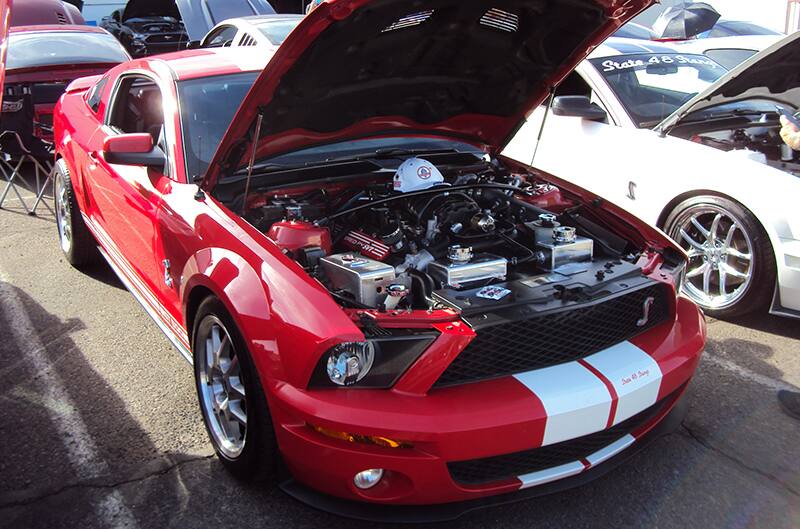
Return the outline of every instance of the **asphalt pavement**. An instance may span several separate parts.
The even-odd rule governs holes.
[[[27,216],[14,196],[0,212],[0,527],[28,528],[185,527],[377,528],[381,524],[356,522],[321,513],[292,500],[273,487],[243,485],[228,476],[210,450],[197,404],[191,369],[104,263],[81,272],[69,266],[59,251],[53,215],[40,206],[38,216]],[[477,512],[438,527],[471,528],[585,527],[746,528],[800,528],[800,423],[782,414],[774,397],[777,389],[800,387],[800,322],[759,314],[737,322],[710,321],[707,350],[690,389],[690,412],[679,431],[660,439],[604,477],[584,487],[517,504]]]

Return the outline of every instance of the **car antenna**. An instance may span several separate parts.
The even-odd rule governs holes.
[[[549,98],[538,134],[536,143],[531,161],[529,165],[533,166],[536,157],[543,133],[547,118],[553,105],[555,95],[557,86],[551,86],[550,89]]]
[[[255,161],[255,158],[262,125],[263,115],[260,111],[259,113],[256,122],[247,171],[246,183],[242,207],[242,215],[245,215],[252,174]]]

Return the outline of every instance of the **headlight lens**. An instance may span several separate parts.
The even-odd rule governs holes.
[[[349,386],[364,378],[372,367],[374,360],[374,346],[368,342],[345,342],[334,347],[328,352],[327,367],[327,373],[330,381],[339,386]]]
[[[346,342],[335,345],[322,355],[309,381],[309,388],[329,387],[390,388],[421,355],[436,338],[439,333],[429,331],[423,332],[399,329],[382,329],[383,334],[379,337],[372,337],[362,342]]]

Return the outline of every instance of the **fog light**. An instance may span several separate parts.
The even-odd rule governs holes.
[[[357,473],[354,478],[354,483],[356,487],[363,490],[368,489],[376,485],[380,481],[383,476],[384,470],[382,469],[370,469]]]

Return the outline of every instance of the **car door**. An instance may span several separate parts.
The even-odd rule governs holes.
[[[121,75],[116,81],[106,112],[105,121],[90,142],[94,198],[102,223],[101,242],[110,253],[109,257],[119,266],[128,267],[124,272],[133,280],[140,283],[137,287],[151,294],[157,292],[159,281],[163,281],[163,272],[155,258],[155,222],[161,195],[157,185],[165,176],[166,167],[162,170],[144,167],[109,163],[102,154],[103,141],[109,136],[128,133],[150,133],[157,144],[164,124],[161,90],[154,77],[144,73]]]

